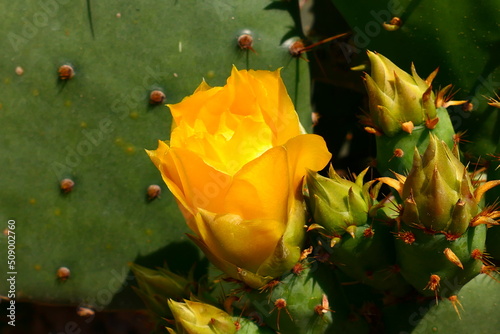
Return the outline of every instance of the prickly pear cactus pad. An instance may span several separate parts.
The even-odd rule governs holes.
[[[176,103],[191,93],[203,78],[211,85],[223,85],[233,67],[272,70],[280,68],[289,93],[305,127],[310,127],[310,115],[307,61],[290,56],[287,40],[299,34],[291,30],[298,18],[291,15],[287,8],[296,5],[263,1],[140,1],[72,2],[65,0],[30,1],[26,2],[1,2],[0,12],[4,13],[1,24],[0,96],[0,163],[3,172],[0,181],[0,220],[4,229],[9,218],[16,221],[16,299],[52,303],[86,304],[97,309],[108,307],[143,307],[137,299],[125,296],[132,281],[127,262],[161,266],[165,260],[172,271],[187,273],[200,258],[200,253],[184,234],[188,231],[172,197],[143,149],[155,147],[158,139],[167,139],[171,121],[165,103]],[[6,237],[2,235],[0,256],[6,259]],[[58,278],[57,273],[60,267],[69,268],[69,274]],[[6,284],[1,284],[0,295],[6,295]],[[6,270],[2,270],[1,278],[4,283]]]
[[[461,289],[458,295],[459,304],[446,300],[442,301],[436,306],[425,304],[421,305],[419,310],[410,315],[409,322],[413,322],[418,316],[419,311],[423,316],[421,320],[411,333],[417,334],[434,332],[443,333],[461,333],[470,329],[479,333],[488,333],[493,331],[500,326],[500,321],[498,307],[498,301],[500,297],[500,290],[497,285],[499,276],[489,277],[486,275],[478,275]],[[457,322],[457,310],[461,314]],[[486,307],[490,302],[493,307]]]

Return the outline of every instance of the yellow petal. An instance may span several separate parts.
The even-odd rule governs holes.
[[[234,278],[244,282],[250,287],[256,289],[261,287],[274,278],[270,276],[262,276],[254,273],[244,268],[239,267],[216,255],[212,252],[201,238],[188,234],[187,235],[203,252],[211,263],[221,270],[227,275]]]
[[[301,134],[302,134],[301,125],[300,123],[292,101],[280,76],[280,71],[269,72],[275,76],[275,87],[276,91],[268,89],[270,85],[262,86],[258,86],[257,94],[260,105],[268,126],[272,129],[276,136],[273,144],[276,146],[285,144],[289,139]],[[266,71],[256,71],[260,73],[269,73]],[[266,89],[266,93],[262,90]]]
[[[277,245],[273,254],[262,263],[257,272],[258,276],[275,277],[281,276],[285,272],[291,269],[299,260],[303,247],[305,236],[305,232],[304,225],[306,221],[306,211],[305,206],[302,200],[294,200],[290,205],[287,223],[285,230]]]
[[[203,79],[201,83],[197,88],[194,93],[195,95],[195,93],[205,91],[211,89],[212,87]]]
[[[185,149],[179,148],[172,148],[172,156],[175,163],[175,167],[179,173],[185,194],[191,201],[192,207],[201,208],[215,212],[222,212],[224,205],[224,200],[228,189],[231,184],[231,177],[206,164],[199,156]]]
[[[175,198],[183,215],[187,221],[188,224],[192,229],[196,227],[189,222],[194,213],[187,201],[187,200],[182,189],[179,175],[173,166],[168,164],[171,160],[170,153],[170,148],[167,143],[168,142],[159,141],[157,150],[145,150],[155,165],[160,171],[163,180]]]
[[[157,168],[159,168],[161,161],[166,155],[171,147],[168,146],[168,142],[160,141],[159,139],[158,144],[158,146],[156,150],[146,150],[147,153],[150,158]]]
[[[233,175],[239,170],[249,161],[253,160],[272,147],[272,141],[273,135],[270,129],[262,122],[257,122],[248,118],[244,118],[228,139],[224,133],[217,133],[212,135],[204,131],[203,123],[196,123],[200,126],[196,129],[192,129],[186,126],[179,126],[173,130],[171,143],[172,147],[182,147],[191,151],[202,157],[206,163],[216,169],[229,175]]]
[[[186,97],[180,102],[176,104],[169,104],[168,107],[169,107],[175,123],[178,125],[182,122],[185,122],[193,127],[195,121],[201,117],[200,114],[204,114],[206,117],[207,103],[209,101],[213,101],[216,103],[222,103],[221,108],[217,108],[217,110],[223,109],[224,96],[217,97],[222,90],[222,87],[216,87],[208,89],[205,87],[198,88],[200,89],[190,96]]]
[[[233,175],[243,167],[247,163],[257,158],[272,147],[273,132],[262,122],[257,122],[250,119],[243,119],[238,128],[236,129],[234,134],[220,150],[220,155],[225,157],[224,159],[228,174]]]
[[[234,109],[244,108],[244,114],[250,114],[258,111],[274,134],[273,146],[278,146],[283,144],[289,139],[301,133],[300,125],[297,114],[283,82],[280,76],[280,70],[272,71],[238,71],[233,67],[233,72],[228,82],[228,86],[233,87],[235,96],[236,96],[232,106]]]
[[[238,71],[234,66],[231,73],[231,76],[227,79],[227,84],[225,87],[230,93],[232,98],[230,108],[232,113],[244,116],[251,116],[249,115],[261,116],[255,107],[257,104],[257,99],[254,90],[255,82],[247,70]]]
[[[192,152],[182,148],[170,148],[166,155],[161,157],[159,168],[164,180],[171,191],[180,203],[190,212],[194,214],[198,208],[203,208],[215,212],[220,212],[223,210],[226,193],[231,183],[231,177],[209,166],[198,156]]]
[[[170,148],[167,143],[168,142],[158,141],[158,148],[155,150],[146,150],[147,153],[152,161],[159,170],[165,183],[176,199],[186,219],[193,214],[181,188],[177,185],[181,184],[179,176],[175,168],[169,168],[168,161],[172,161],[170,156],[169,158]]]
[[[295,137],[289,140],[285,145],[287,152],[288,161],[291,185],[290,186],[297,195],[301,194],[301,187],[300,187],[303,177],[307,174],[307,170],[318,171],[322,169],[327,165],[331,158],[331,154],[329,151],[323,138],[317,135],[311,134],[303,134]]]
[[[289,181],[288,164],[286,150],[282,147],[276,147],[269,150],[259,157],[245,165],[241,170],[234,175],[232,184],[226,196],[225,204],[225,210],[215,212],[229,212],[239,215],[245,219],[270,219],[279,221],[284,225],[286,221],[287,213],[287,203],[289,195]]]
[[[213,254],[239,267],[255,273],[259,267],[268,257],[272,255],[284,231],[283,224],[277,221],[260,219],[258,220],[245,220],[238,215],[232,214],[217,215],[202,211],[197,223],[201,238]]]

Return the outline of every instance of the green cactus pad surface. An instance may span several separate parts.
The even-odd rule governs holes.
[[[404,241],[399,231],[396,241],[396,248],[402,276],[422,294],[430,296],[434,295],[448,297],[457,293],[466,283],[479,274],[482,266],[480,259],[474,259],[471,255],[474,249],[483,252],[485,247],[486,233],[486,226],[480,225],[475,227],[469,227],[467,231],[457,239],[452,241],[446,240],[445,234],[428,234],[421,230],[414,228],[405,228],[406,232],[411,231],[414,235],[415,241],[410,244]],[[462,269],[446,256],[446,249],[450,249],[462,264]],[[430,284],[430,277],[435,275],[439,276],[438,285],[434,289]]]
[[[234,321],[239,323],[240,327],[240,329],[236,332],[239,334],[273,334],[276,332],[269,327],[265,327],[256,323],[250,319],[238,317],[233,317]]]
[[[364,333],[368,330],[366,322],[350,314],[346,298],[333,272],[323,263],[303,261],[303,270],[296,274],[290,274],[280,281],[277,285],[250,293],[247,298],[250,302],[249,306],[260,319],[272,328],[282,333],[312,334],[329,333],[336,331],[343,333]]]
[[[468,332],[481,333],[495,333],[500,327],[499,307],[500,293],[498,278],[499,280],[499,275],[495,274],[494,278],[481,274],[465,285],[457,295],[459,301],[461,305],[454,304],[448,300],[441,300],[437,306],[431,301],[420,306],[419,310],[409,316],[408,321],[414,323],[418,312],[425,314],[411,334],[436,333],[443,333],[447,334]]]
[[[437,113],[439,121],[435,129],[429,130],[423,125],[414,128],[411,134],[402,131],[394,137],[382,136],[377,136],[376,140],[377,146],[377,168],[380,173],[385,176],[393,176],[393,172],[406,175],[412,167],[414,148],[416,147],[422,155],[429,144],[429,134],[432,133],[446,143],[450,149],[453,148],[453,139],[454,131],[447,110],[443,108],[438,108]],[[402,156],[396,155],[395,150],[401,150]]]
[[[25,2],[2,2],[0,12],[10,14],[4,17],[1,24],[5,32],[0,39],[2,50],[0,58],[0,122],[2,129],[0,140],[0,160],[3,176],[0,180],[0,220],[4,230],[9,219],[15,220],[16,248],[16,299],[50,303],[85,304],[95,309],[141,307],[141,302],[131,292],[132,276],[126,263],[135,262],[150,266],[161,266],[166,261],[172,271],[185,274],[200,260],[200,253],[184,235],[188,230],[174,200],[144,150],[156,148],[157,140],[168,139],[171,120],[166,103],[176,103],[193,92],[203,78],[212,86],[223,85],[232,67],[273,70],[284,66],[281,73],[305,127],[310,129],[309,80],[307,61],[290,56],[285,41],[298,33],[290,30],[298,18],[268,1],[243,2],[182,0],[126,2],[115,0],[91,3],[91,12],[86,3],[61,0],[33,1]],[[253,37],[252,49],[239,47],[238,38],[243,32]],[[71,271],[68,278],[57,279],[57,270],[65,266]],[[60,181],[70,178],[75,184],[65,186],[66,192],[60,190]],[[162,193],[154,190],[148,195],[146,190],[152,184],[159,185]],[[75,75],[60,69],[61,65],[71,65]],[[150,93],[155,90],[163,92],[165,99],[158,94],[150,100]],[[7,247],[1,246],[0,257],[5,259]],[[0,294],[6,295],[6,285],[1,284]],[[7,236],[1,235],[1,245],[6,245]],[[0,278],[5,282],[5,269]]]
[[[373,287],[379,290],[389,292],[395,295],[402,296],[410,290],[410,287],[400,274],[396,266],[396,259],[394,245],[392,236],[389,230],[390,226],[385,226],[381,223],[373,228],[369,225],[357,226],[354,238],[347,234],[342,235],[342,240],[332,248],[326,250],[331,254],[330,259],[339,269],[358,281]]]

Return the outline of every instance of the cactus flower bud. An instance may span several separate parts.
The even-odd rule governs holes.
[[[389,176],[392,171],[402,174],[411,169],[413,152],[415,146],[422,155],[428,144],[429,133],[433,133],[439,138],[445,141],[449,147],[453,146],[454,128],[445,106],[462,104],[466,101],[450,101],[453,94],[445,95],[451,90],[451,85],[445,87],[435,96],[431,84],[438,71],[432,72],[426,80],[420,78],[412,64],[410,74],[402,70],[384,56],[368,51],[368,56],[371,63],[371,75],[366,74],[364,80],[369,100],[369,113],[361,121],[366,125],[365,130],[376,134],[377,150],[377,168],[382,175]]]
[[[310,229],[319,228],[324,229],[327,235],[331,237],[340,236],[346,232],[353,235],[356,227],[366,224],[368,220],[368,214],[372,200],[369,196],[367,186],[363,187],[363,179],[368,169],[365,170],[357,177],[355,182],[340,177],[332,167],[330,167],[329,174],[329,178],[320,175],[310,170],[306,178],[307,182],[306,200],[316,224],[312,225]]]
[[[168,305],[168,299],[171,298],[180,299],[184,297],[188,297],[190,293],[189,287],[192,285],[190,281],[183,277],[175,274],[164,268],[159,268],[155,270],[131,263],[129,265],[137,280],[139,287],[138,289],[134,287],[136,292],[148,308],[150,310],[158,317],[163,318],[171,314]]]
[[[235,324],[231,316],[225,312],[211,305],[200,302],[185,300],[184,303],[171,300],[167,301],[175,319],[176,331],[168,327],[169,333],[184,334],[229,334],[236,333],[237,329]]]
[[[462,235],[468,227],[472,219],[479,211],[479,207],[473,195],[474,190],[469,176],[464,165],[459,160],[443,142],[437,140],[435,136],[431,135],[428,148],[422,157],[415,149],[412,169],[407,177],[402,190],[402,194],[404,199],[402,221],[410,226],[420,226],[429,231],[443,232],[451,237]]]
[[[421,79],[416,72],[413,63],[411,67],[412,75],[406,73],[384,56],[368,51],[368,56],[371,62],[372,68],[371,75],[365,74],[365,84],[368,92],[369,102],[370,117],[375,126],[388,136],[393,136],[402,130],[402,124],[412,122],[414,126],[422,125],[426,120],[431,120],[437,117],[434,94],[431,89],[431,83],[437,71],[433,72],[426,80]]]
[[[466,168],[455,155],[443,141],[439,141],[432,133],[429,139],[429,144],[424,154],[420,155],[415,148],[412,169],[407,177],[397,174],[398,180],[386,177],[378,179],[398,191],[403,201],[401,219],[407,226],[424,230],[428,233],[443,233],[451,240],[458,238],[466,231],[469,226],[476,226],[480,224],[490,224],[495,223],[480,212],[480,200],[486,191],[500,184],[499,180],[489,181],[476,188],[472,185],[472,181]]]
[[[358,281],[385,292],[390,292],[395,295],[403,295],[408,291],[409,286],[395,269],[395,252],[388,224],[381,223],[389,220],[383,204],[376,201],[381,184],[373,181],[363,183],[363,179],[367,172],[368,168],[361,172],[356,178],[354,182],[342,178],[330,167],[329,178],[310,172],[307,177],[306,201],[313,217],[315,223],[310,225],[309,230],[316,230],[322,235],[330,239],[330,245],[322,243],[333,263],[341,264],[338,268],[349,276]]]

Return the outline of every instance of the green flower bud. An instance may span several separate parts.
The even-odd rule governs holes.
[[[310,171],[306,177],[307,187],[306,201],[309,207],[315,222],[309,229],[319,228],[325,230],[327,235],[331,237],[340,236],[346,232],[353,235],[356,227],[366,224],[369,218],[369,214],[372,203],[372,198],[367,190],[372,183],[363,184],[363,179],[368,169],[359,174],[355,182],[341,178],[331,167],[329,173],[329,178],[324,177],[314,172]]]
[[[154,313],[159,317],[165,317],[171,314],[168,304],[168,299],[170,298],[181,299],[189,296],[190,293],[189,286],[191,286],[191,282],[185,278],[175,274],[166,269],[162,268],[156,270],[150,269],[133,263],[129,265],[136,278],[139,288],[135,288],[136,292],[143,301],[148,309]]]
[[[413,63],[411,69],[413,74],[406,73],[384,56],[368,51],[368,56],[371,63],[371,75],[365,74],[365,84],[368,94],[369,100],[370,120],[369,124],[386,135],[391,137],[402,131],[413,131],[402,127],[404,123],[410,122],[415,126],[423,124],[430,126],[435,126],[436,122],[437,114],[434,94],[431,89],[431,82],[437,72],[433,72],[426,80],[421,79],[416,72]]]
[[[176,331],[168,329],[170,333],[185,334],[231,334],[236,333],[236,326],[231,316],[225,312],[211,305],[200,302],[185,300],[184,303],[171,300],[168,303],[175,319]]]
[[[430,231],[441,232],[446,234],[453,238],[462,235],[467,229],[474,216],[479,213],[479,207],[473,194],[474,190],[469,176],[464,165],[453,154],[445,143],[437,140],[435,136],[431,135],[428,146],[423,156],[419,155],[417,150],[415,150],[412,168],[402,188],[403,206],[402,221],[410,226],[418,226]]]

